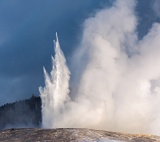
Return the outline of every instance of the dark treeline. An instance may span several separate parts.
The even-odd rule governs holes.
[[[0,129],[11,128],[18,128],[35,127],[41,127],[41,122],[42,118],[41,113],[41,101],[40,97],[35,97],[37,96],[31,95],[33,96],[29,99],[21,101],[17,101],[14,103],[12,103],[6,104],[0,107]]]

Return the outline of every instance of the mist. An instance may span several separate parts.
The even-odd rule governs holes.
[[[90,128],[131,133],[141,133],[160,134],[160,111],[159,107],[160,97],[159,95],[160,91],[160,59],[159,55],[160,51],[160,23],[154,23],[148,33],[140,40],[138,39],[137,34],[138,18],[135,10],[136,4],[136,0],[116,0],[111,8],[108,7],[98,11],[94,16],[85,20],[83,31],[82,40],[79,46],[73,55],[71,66],[70,99],[63,100],[64,104],[64,110],[59,113],[54,114],[55,110],[53,112],[53,120],[55,125],[50,128],[67,127]],[[66,96],[68,92],[67,92],[62,96]],[[62,82],[62,86],[66,84]]]

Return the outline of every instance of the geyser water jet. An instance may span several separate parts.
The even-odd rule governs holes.
[[[46,87],[44,89],[40,89],[42,104],[43,126],[48,128],[61,127],[80,127],[91,128],[133,133],[143,133],[160,134],[160,110],[159,106],[160,100],[160,23],[154,23],[152,27],[146,36],[142,40],[138,40],[136,28],[137,26],[137,18],[135,12],[136,0],[116,0],[112,7],[103,9],[97,12],[94,17],[88,18],[84,23],[84,27],[82,41],[78,48],[73,55],[72,68],[71,96],[75,96],[72,100],[68,98],[69,72],[65,63],[65,59],[59,48],[57,48],[53,68],[49,76],[44,69]],[[56,45],[58,47],[58,41]]]
[[[50,74],[47,73],[44,67],[43,67],[45,79],[45,86],[44,88],[40,87],[39,90],[41,95],[40,95],[42,102],[42,127],[47,128],[51,128],[56,127],[56,122],[61,113],[64,111],[64,102],[68,100],[69,86],[70,73],[67,66],[66,65],[66,61],[63,53],[60,48],[60,45],[58,39],[57,32],[56,35],[56,41],[54,41],[55,58],[52,57],[52,70]]]

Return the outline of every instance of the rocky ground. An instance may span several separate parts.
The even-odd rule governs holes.
[[[23,128],[25,129],[13,129],[1,130],[0,133],[0,142],[160,142],[160,138],[159,136],[145,135],[136,135],[120,133],[104,131],[99,130],[83,129],[69,129],[71,128],[65,129],[27,129]]]

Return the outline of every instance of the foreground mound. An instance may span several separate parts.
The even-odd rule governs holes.
[[[83,129],[72,129],[68,128],[66,129],[60,128],[58,129],[13,129],[1,130],[0,133],[0,141],[3,142],[160,142],[160,138],[159,136],[145,135],[136,135],[128,134],[113,132],[103,131],[99,130]]]

